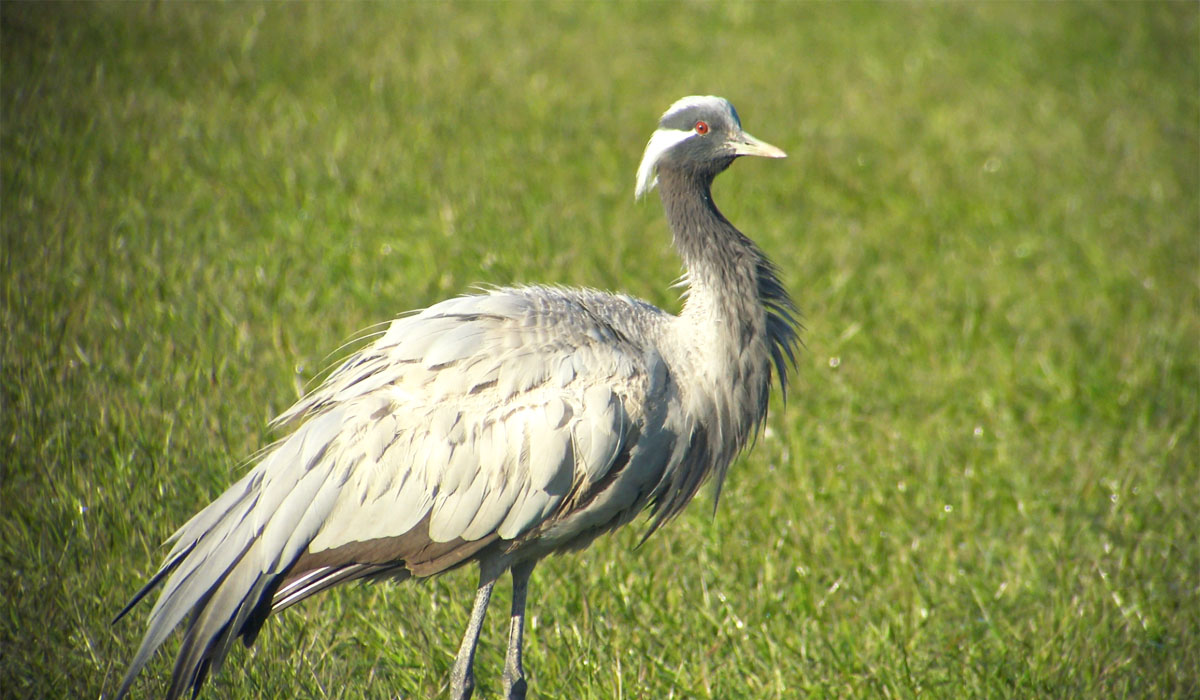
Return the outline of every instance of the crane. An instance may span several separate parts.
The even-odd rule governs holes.
[[[637,172],[635,199],[657,187],[686,275],[685,302],[676,316],[630,296],[549,286],[499,288],[450,299],[394,320],[378,338],[348,358],[318,387],[273,421],[294,430],[265,451],[245,475],[176,531],[163,565],[115,618],[122,618],[155,587],[164,586],[116,697],[121,699],[166,637],[190,614],[166,697],[198,692],[209,672],[217,672],[236,638],[250,646],[268,617],[338,583],[429,577],[477,561],[480,574],[474,604],[450,677],[451,697],[466,700],[474,693],[474,652],[495,582],[509,571],[513,587],[508,649],[502,679],[506,698],[523,698],[528,688],[521,658],[529,575],[547,554],[580,549],[648,510],[647,537],[684,508],[705,481],[713,480],[715,501],[730,463],[763,425],[773,376],[783,392],[800,337],[795,307],[767,256],[723,216],[712,201],[711,182],[739,156],[786,157],[783,151],[745,133],[733,105],[718,96],[690,96],[672,103],[649,140]]]

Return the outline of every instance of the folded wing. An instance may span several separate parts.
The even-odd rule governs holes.
[[[244,477],[175,533],[174,546],[159,571],[118,617],[165,579],[164,589],[150,615],[149,628],[118,694],[119,698],[172,629],[191,613],[168,695],[175,698],[218,667],[237,636],[251,644],[267,615],[338,583],[359,578],[427,576],[461,565],[491,543],[512,544],[565,520],[573,505],[595,499],[595,487],[628,465],[648,415],[666,400],[665,365],[653,350],[638,345],[587,307],[586,299],[561,290],[527,288],[452,299],[393,322],[384,335],[343,363],[323,384],[276,420],[299,428],[271,448]],[[637,475],[620,475],[629,485],[604,503],[612,514],[624,512],[654,489],[666,456],[638,483]],[[579,521],[587,527],[609,515]],[[631,304],[628,314],[646,313]]]

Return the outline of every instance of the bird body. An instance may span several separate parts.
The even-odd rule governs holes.
[[[629,296],[545,286],[502,288],[451,299],[394,321],[380,337],[342,363],[320,386],[275,420],[294,432],[267,449],[247,474],[177,531],[164,565],[118,617],[165,579],[164,588],[150,615],[148,630],[118,693],[119,698],[172,629],[191,614],[167,696],[175,698],[216,670],[238,636],[249,645],[268,616],[340,582],[432,576],[471,562],[480,563],[480,590],[452,679],[454,697],[469,698],[474,684],[471,661],[493,583],[511,569],[514,581],[513,621],[504,679],[508,697],[523,697],[525,686],[520,660],[526,584],[534,564],[549,553],[578,549],[648,509],[653,518],[646,535],[680,512],[708,478],[719,487],[730,463],[763,421],[773,373],[782,384],[798,338],[793,308],[765,255],[722,216],[710,200],[711,179],[739,155],[783,156],[781,152],[742,133],[735,111],[721,98],[684,98],[665,114],[638,171],[638,196],[658,182],[675,241],[688,273],[688,296],[678,317]],[[746,152],[704,152],[710,131]]]

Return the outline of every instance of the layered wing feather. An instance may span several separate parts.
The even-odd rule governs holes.
[[[561,542],[631,511],[654,492],[670,457],[654,456],[645,474],[615,473],[628,465],[648,416],[663,416],[670,392],[663,360],[654,348],[633,343],[621,328],[657,323],[656,310],[623,298],[548,288],[505,289],[449,300],[393,322],[383,336],[348,359],[317,388],[276,420],[299,427],[267,452],[249,473],[177,531],[164,565],[121,615],[165,579],[166,585],[151,613],[147,632],[118,693],[119,698],[172,629],[191,613],[168,696],[194,689],[217,667],[238,635],[249,645],[268,614],[338,582],[363,577],[430,575],[459,565],[493,542],[512,542],[550,531]],[[627,486],[598,499],[596,484],[621,478]],[[585,502],[595,510],[583,519],[571,508]]]

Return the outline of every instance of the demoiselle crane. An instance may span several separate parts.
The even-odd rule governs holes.
[[[116,695],[120,699],[172,629],[190,614],[166,696],[173,699],[200,686],[219,667],[237,637],[249,647],[269,616],[332,586],[350,581],[429,577],[475,561],[481,570],[474,605],[452,672],[451,695],[457,700],[471,697],[476,644],[495,582],[507,570],[513,582],[510,636],[502,683],[507,698],[523,698],[527,687],[521,659],[527,585],[536,562],[550,553],[579,549],[649,509],[647,536],[682,510],[705,480],[713,479],[715,499],[731,462],[765,419],[773,374],[784,390],[799,338],[794,306],[766,255],[719,212],[711,198],[711,181],[739,156],[785,157],[784,152],[745,133],[733,106],[721,97],[690,97],[677,101],[664,113],[637,169],[637,199],[657,185],[689,285],[678,317],[629,296],[547,286],[504,288],[445,301],[392,322],[383,335],[345,361],[324,382],[274,421],[295,430],[266,451],[247,474],[178,530],[162,567],[118,615],[118,620],[159,584],[166,583],[149,617],[147,632]]]

